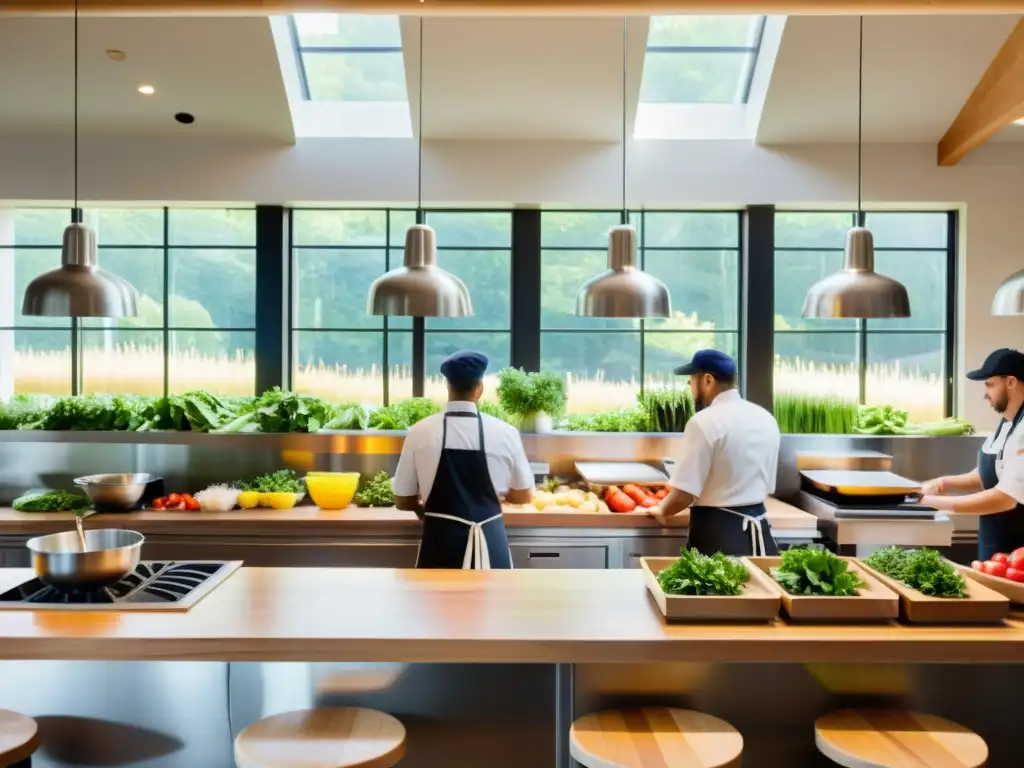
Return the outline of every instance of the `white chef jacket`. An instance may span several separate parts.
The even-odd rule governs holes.
[[[411,497],[418,496],[424,501],[429,497],[441,456],[443,427],[442,412],[428,417],[409,428],[392,484],[395,496]],[[510,489],[521,490],[531,489],[535,486],[534,477],[519,432],[508,424],[486,414],[481,414],[488,470],[497,496],[504,496]],[[479,450],[479,428],[476,419],[457,417],[447,419],[447,448]],[[454,401],[447,404],[444,413],[477,411],[473,402]]]
[[[695,506],[729,507],[762,503],[775,489],[781,435],[776,421],[771,413],[759,406],[745,401],[735,389],[719,393],[708,407],[696,413],[687,424],[676,457],[676,468],[670,485],[696,497]]]
[[[1006,421],[995,433],[987,438],[981,450],[985,453],[998,455],[1001,449],[1003,454],[1002,460],[996,459],[996,473],[999,479],[996,488],[1024,505],[1024,421],[1010,435],[1011,421]]]

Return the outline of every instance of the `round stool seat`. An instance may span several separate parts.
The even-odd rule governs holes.
[[[981,737],[965,727],[940,717],[904,709],[848,709],[829,713],[818,718],[815,723],[815,739],[818,750],[829,759],[846,768],[982,768],[988,759],[988,747]]]
[[[259,720],[243,730],[235,740],[235,761],[238,768],[391,768],[405,755],[406,729],[395,717],[378,711],[360,708],[325,707],[283,713]]]
[[[33,719],[13,711],[0,709],[0,766],[13,765],[29,758],[38,748],[39,740],[37,724]]]
[[[581,717],[573,723],[570,733],[570,752],[573,758],[587,768],[737,768],[744,748],[741,734],[724,720],[696,711],[661,707],[648,707],[640,709],[609,710]]]

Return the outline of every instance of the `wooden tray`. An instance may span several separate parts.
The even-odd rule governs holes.
[[[912,623],[954,624],[1002,622],[1008,617],[1010,602],[1007,598],[988,588],[975,579],[972,574],[963,573],[967,586],[967,598],[942,598],[925,595],[862,564],[863,568],[900,596],[901,616],[905,621]]]
[[[849,570],[858,574],[866,585],[856,596],[835,597],[810,595],[792,595],[771,577],[770,570],[780,564],[782,557],[745,557],[777,585],[782,595],[782,605],[790,619],[805,621],[884,621],[896,619],[899,615],[899,596],[879,581],[856,560],[850,557],[840,558],[848,563]]]
[[[1024,604],[1024,583],[1019,583],[1003,578],[983,573],[968,566],[950,561],[952,565],[958,569],[965,578],[971,578],[1009,599],[1013,604]]]
[[[781,591],[772,579],[751,563],[741,560],[751,577],[740,596],[678,596],[665,594],[657,580],[657,574],[678,559],[670,557],[642,557],[641,562],[645,584],[664,617],[670,621],[738,621],[742,622],[771,621],[777,617],[782,597]]]

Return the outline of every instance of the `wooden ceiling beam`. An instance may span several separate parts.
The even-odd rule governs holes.
[[[1011,32],[938,145],[937,155],[939,166],[954,166],[969,153],[981,146],[1002,129],[1015,120],[1024,117],[1024,18]]]
[[[91,15],[159,16],[226,15],[269,15],[310,12],[378,13],[416,15],[638,15],[693,13],[817,15],[876,15],[1013,14],[1024,13],[1024,0],[79,0],[80,13]],[[68,15],[74,8],[74,0],[0,0],[0,16]]]

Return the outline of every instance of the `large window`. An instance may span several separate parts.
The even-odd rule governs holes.
[[[292,384],[295,389],[338,401],[386,403],[414,395],[413,347],[418,333],[410,317],[374,317],[366,313],[367,296],[372,282],[385,272],[402,264],[405,232],[415,220],[415,210],[329,210],[309,209],[292,211]],[[439,363],[450,352],[470,346],[491,357],[491,374],[510,363],[511,214],[507,212],[473,212],[426,211],[426,222],[437,231],[439,266],[456,274],[468,285],[475,316],[458,319],[427,319],[423,325],[425,395],[444,397],[443,383],[438,376]]]
[[[607,230],[620,222],[620,212],[547,212],[542,215],[541,368],[567,376],[570,412],[581,413],[631,406],[642,387],[660,387],[672,378],[672,370],[701,348],[717,348],[736,356],[739,346],[739,318],[740,220],[737,212],[655,212],[633,213],[630,220],[638,228],[641,266],[668,285],[673,303],[673,317],[661,320],[587,318],[574,316],[576,293],[586,280],[607,269]]]
[[[817,281],[841,268],[846,233],[855,220],[855,214],[779,212],[776,216],[775,309],[775,391],[815,394],[834,394],[865,404],[892,404],[908,410],[915,420],[942,418],[951,406],[947,398],[948,356],[948,275],[954,255],[949,244],[950,215],[944,212],[924,213],[867,213],[866,226],[874,233],[877,271],[901,281],[909,291],[912,317],[877,321],[802,319],[801,312],[806,291]]]
[[[140,293],[138,317],[118,319],[80,319],[25,317],[19,311],[27,284],[36,276],[59,265],[61,234],[71,216],[68,209],[21,209],[0,212],[0,397],[15,393],[126,393],[155,395],[201,389],[230,396],[254,393],[255,265],[255,218],[253,209],[104,209],[86,210],[85,219],[98,233],[100,267],[129,281]]]

